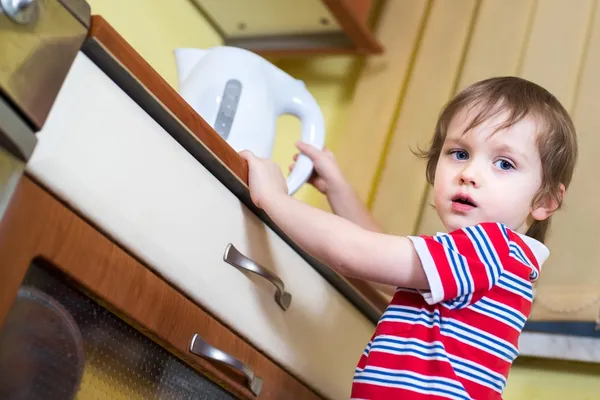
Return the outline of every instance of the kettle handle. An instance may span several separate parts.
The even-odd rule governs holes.
[[[292,95],[288,98],[283,100],[281,114],[289,114],[294,115],[300,119],[301,123],[301,141],[322,150],[324,146],[325,126],[324,119],[319,106],[316,101],[306,88],[301,80],[294,80],[298,85],[293,85],[293,89],[286,94]],[[302,185],[308,181],[313,172],[313,163],[311,159],[304,154],[300,153],[297,158],[295,165],[286,179],[288,188],[289,195],[293,195]]]

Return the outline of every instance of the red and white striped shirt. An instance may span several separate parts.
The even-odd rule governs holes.
[[[398,288],[382,317],[356,368],[352,390],[352,399],[501,399],[511,365],[518,355],[518,338],[530,313],[533,296],[532,282],[538,279],[541,265],[549,255],[548,249],[540,242],[515,232],[500,223],[483,223],[446,234],[410,237],[419,256],[430,285],[429,292]]]

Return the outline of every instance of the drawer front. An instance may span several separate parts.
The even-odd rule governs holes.
[[[92,63],[87,57],[79,53],[45,125],[39,136],[39,142],[27,167],[29,172],[175,286],[311,387],[330,398],[348,398],[355,366],[374,329],[372,324],[277,235],[261,221]],[[274,299],[275,291],[273,284],[257,275],[244,273],[223,260],[225,250],[230,243],[243,254],[257,262],[279,277],[292,297],[290,307],[285,311]]]

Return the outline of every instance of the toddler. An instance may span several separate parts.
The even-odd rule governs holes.
[[[343,275],[398,288],[358,362],[352,384],[352,399],[501,399],[511,365],[518,354],[518,339],[530,312],[533,297],[532,288],[550,251],[543,245],[551,214],[559,208],[572,176],[577,155],[576,133],[569,115],[554,96],[537,84],[515,77],[500,77],[477,82],[461,92],[444,107],[438,119],[430,146],[421,155],[427,159],[426,175],[433,188],[435,209],[447,232],[435,235],[399,236],[384,234],[343,176],[331,153],[298,143],[300,152],[314,161],[316,171],[310,183],[327,196],[334,214],[317,209],[288,196],[285,180],[278,166],[268,159],[261,159],[246,151],[240,153],[249,164],[249,184],[252,200],[295,242],[313,256]]]

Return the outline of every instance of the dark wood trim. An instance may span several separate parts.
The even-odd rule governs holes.
[[[355,45],[355,52],[365,54],[380,54],[384,51],[383,47],[378,41],[368,25],[368,17],[372,7],[373,0],[322,0],[336,18],[341,27]]]
[[[369,15],[374,5],[375,0],[345,0],[345,5],[350,8],[358,20],[362,22],[368,23]]]
[[[101,16],[94,15],[92,19],[92,27],[84,51],[101,68],[192,155],[196,158],[250,209],[280,236],[328,281],[372,321],[376,323],[388,304],[387,300],[376,290],[366,282],[353,278],[342,278],[328,267],[323,265],[306,253],[287,237],[268,217],[263,211],[254,206],[250,198],[247,186],[247,164],[180,96]]]
[[[244,385],[240,375],[226,368],[190,354],[188,348],[192,336],[197,333],[210,343],[249,365],[257,375],[264,378],[264,384],[260,399],[276,399],[289,398],[292,392],[295,399],[319,399],[316,394],[282,369],[252,346],[232,332],[90,225],[30,179],[24,176],[17,188],[0,226],[0,327],[6,316],[28,267],[34,259],[41,258],[82,286],[113,312],[199,371],[241,398],[254,399],[253,395]]]

